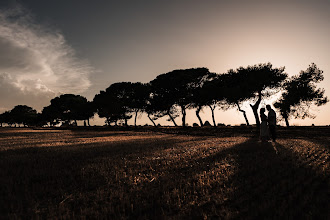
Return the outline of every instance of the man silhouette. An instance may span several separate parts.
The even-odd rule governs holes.
[[[276,114],[274,110],[272,109],[270,105],[266,105],[266,106],[268,113],[268,120],[269,130],[273,141],[275,142],[276,140]]]

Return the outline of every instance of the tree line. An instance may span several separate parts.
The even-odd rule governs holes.
[[[281,92],[281,97],[273,104],[288,127],[290,118],[297,118],[316,117],[310,111],[311,106],[320,106],[326,104],[328,100],[322,88],[317,88],[317,84],[324,79],[323,72],[313,63],[305,70],[294,76],[290,77],[284,71],[284,67],[276,68],[270,63],[264,63],[230,70],[222,74],[212,73],[206,68],[181,69],[158,75],[155,79],[147,83],[120,82],[112,84],[106,89],[95,95],[93,102],[80,95],[64,94],[50,100],[50,105],[43,108],[41,113],[26,105],[17,105],[11,110],[0,114],[0,122],[1,126],[5,123],[9,125],[23,124],[25,126],[39,126],[48,125],[53,126],[60,123],[64,125],[77,125],[77,120],[83,120],[85,126],[90,125],[89,120],[97,113],[99,117],[104,118],[107,125],[117,125],[121,122],[128,126],[127,121],[133,117],[135,127],[137,122],[138,114],[145,112],[152,123],[156,127],[156,120],[163,117],[168,117],[168,121],[172,122],[174,126],[179,126],[174,119],[181,117],[181,126],[186,127],[186,113],[188,109],[194,109],[201,127],[204,124],[199,112],[204,108],[209,108],[211,113],[213,126],[216,126],[214,111],[218,108],[224,109],[235,108],[241,112],[246,124],[250,124],[246,115],[246,111],[242,109],[243,102],[249,102],[255,118],[256,126],[260,125],[258,110],[262,100]]]

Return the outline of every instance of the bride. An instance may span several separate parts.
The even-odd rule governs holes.
[[[260,111],[261,124],[260,127],[260,138],[262,142],[265,142],[269,140],[269,134],[268,121],[267,123],[268,119],[267,116],[265,114],[265,108],[261,108]]]

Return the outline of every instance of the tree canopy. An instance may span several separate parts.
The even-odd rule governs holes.
[[[310,111],[310,107],[314,105],[319,106],[326,104],[328,101],[327,97],[324,94],[325,90],[321,88],[317,88],[317,83],[321,82],[324,78],[323,71],[318,68],[313,62],[305,71],[301,71],[298,76],[294,76],[287,80],[284,85],[284,90],[281,97],[274,105],[279,110],[281,115],[285,121],[287,126],[289,126],[289,117],[298,118],[315,117]]]
[[[257,126],[260,127],[260,122],[258,113],[258,109],[262,99],[264,96],[268,97],[272,95],[280,90],[282,84],[287,77],[287,75],[284,71],[284,67],[277,68],[273,68],[272,63],[264,63],[266,64],[261,64],[245,67],[239,67],[238,69],[234,70],[240,79],[238,86],[244,88],[244,94],[249,95],[254,94],[249,98],[256,100],[254,104],[250,104],[254,114]]]
[[[190,69],[185,69],[175,70],[164,74],[158,75],[155,79],[150,82],[152,89],[153,96],[152,94],[153,99],[161,99],[164,103],[159,111],[163,111],[167,113],[175,125],[176,124],[171,113],[171,109],[176,106],[178,106],[181,108],[182,120],[182,126],[186,126],[186,111],[191,105],[192,101],[193,91],[201,87],[210,73],[207,68],[192,68]]]
[[[289,78],[284,71],[284,67],[274,68],[270,62],[256,65],[231,69],[222,74],[212,73],[206,68],[177,69],[157,76],[148,83],[134,82],[122,82],[114,83],[94,96],[93,101],[89,101],[82,95],[64,94],[50,100],[50,105],[43,108],[42,114],[28,106],[22,105],[15,106],[12,110],[0,114],[0,126],[4,123],[10,125],[14,124],[35,125],[42,125],[48,122],[52,125],[60,123],[70,125],[73,120],[77,125],[77,120],[84,120],[84,125],[90,125],[89,120],[97,112],[100,118],[106,118],[106,124],[111,125],[113,122],[116,126],[121,121],[128,127],[128,120],[134,116],[134,123],[136,127],[138,116],[145,112],[155,127],[155,120],[165,116],[169,117],[168,121],[172,121],[174,125],[178,126],[175,119],[181,115],[182,127],[186,126],[187,109],[195,109],[195,113],[201,126],[205,125],[200,115],[203,108],[208,107],[211,111],[213,126],[217,125],[215,118],[215,111],[218,107],[223,110],[234,107],[243,114],[246,124],[250,124],[245,111],[242,106],[249,103],[254,114],[256,125],[260,125],[258,110],[262,99],[282,91],[281,96],[274,105],[289,126],[289,118],[296,118],[315,117],[310,111],[311,106],[321,106],[328,102],[324,89],[317,88],[317,84],[324,79],[323,72],[313,62],[306,71],[301,71],[299,75]]]
[[[93,117],[94,113],[93,109],[90,104],[85,97],[79,95],[69,94],[64,94],[57,97],[53,98],[50,105],[44,108],[42,114],[46,120],[53,124],[59,121],[70,124],[73,119],[77,125],[77,120],[86,120]]]
[[[6,123],[10,125],[15,124],[21,124],[25,126],[33,126],[38,125],[39,117],[39,116],[36,110],[26,105],[16,105],[12,110],[4,112],[5,113],[0,114],[0,122],[2,127],[2,123]]]
[[[223,90],[224,90],[226,94],[224,98],[229,107],[237,107],[238,111],[242,112],[243,115],[246,122],[246,125],[250,125],[248,119],[246,115],[246,111],[241,108],[242,103],[251,99],[255,96],[255,92],[251,89],[251,85],[245,81],[246,79],[239,74],[233,70],[232,69],[227,72],[228,73],[223,75],[224,86]]]
[[[135,126],[138,113],[146,110],[147,104],[147,100],[150,94],[149,87],[145,84],[139,82],[135,83],[127,82],[121,82],[119,83],[115,83],[109,86],[106,91],[102,91],[94,97],[93,103],[94,102],[98,112],[99,116],[107,118],[108,124],[115,121],[116,125],[118,120],[124,120],[127,127],[127,120],[131,118],[133,113],[135,113]]]

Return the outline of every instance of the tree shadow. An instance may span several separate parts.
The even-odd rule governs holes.
[[[243,219],[278,219],[282,218],[287,219],[327,219],[330,215],[330,207],[328,202],[330,185],[329,184],[329,176],[321,174],[320,170],[316,170],[310,167],[307,158],[301,158],[288,148],[278,143],[261,143],[251,139],[250,141],[236,147],[239,153],[237,160],[240,168],[232,178],[232,186],[235,190],[232,196],[227,202],[233,209],[236,214],[234,218]],[[274,150],[277,149],[278,153]]]
[[[296,218],[328,218],[330,208],[328,204],[329,192],[329,177],[312,168],[289,148],[280,144],[262,143],[253,137],[244,142],[221,150],[223,139],[217,139],[219,150],[206,156],[201,155],[183,160],[178,159],[171,163],[164,159],[150,159],[156,151],[164,152],[181,143],[185,143],[186,139],[164,137],[159,139],[136,140],[114,143],[79,144],[72,146],[65,146],[21,149],[0,152],[0,217],[40,217],[48,218],[61,216],[68,212],[87,217],[97,216],[107,218],[170,218],[191,218],[196,217],[253,219]],[[190,141],[203,142],[211,137],[195,137]],[[133,183],[134,178],[144,178],[144,182]],[[117,177],[118,173],[127,173],[127,177]],[[205,178],[201,184],[199,177],[205,174]],[[209,175],[211,172],[214,177],[213,182]],[[218,175],[214,170],[225,173]],[[152,178],[152,174],[157,174],[157,178]],[[274,146],[278,151],[277,155]]]
[[[153,201],[142,203],[134,203],[137,207],[135,212],[129,214],[134,217],[145,216],[161,217],[163,215],[182,218],[205,217],[225,219],[277,219],[281,218],[288,219],[326,219],[330,217],[328,200],[329,196],[329,177],[310,167],[308,161],[301,163],[301,158],[286,147],[277,143],[263,143],[254,138],[245,142],[203,158],[192,160],[190,166],[170,166],[166,175],[151,183],[145,185],[140,191],[145,193],[140,195],[140,201]],[[223,180],[198,188],[196,176],[209,172],[219,164],[228,163],[228,156],[232,157],[228,165],[234,167],[234,174]],[[174,190],[186,191],[177,196],[182,202],[171,201],[168,194]],[[169,201],[164,204],[165,198]]]
[[[126,161],[135,160],[153,154],[154,151],[164,150],[185,141],[172,137],[163,137],[165,138],[141,140],[132,140],[108,143],[76,144],[71,146],[63,145],[51,147],[31,147],[15,149],[11,149],[0,152],[0,217],[8,218],[13,217],[32,218],[38,216],[42,216],[46,218],[59,216],[60,212],[60,206],[61,202],[74,195],[89,194],[89,192],[95,192],[98,188],[106,186],[110,183],[108,178],[114,178],[114,170],[120,170],[125,171]],[[101,173],[95,165],[98,161],[102,162],[109,167],[110,176],[108,177]],[[73,212],[79,213],[79,203],[84,201],[75,201],[71,208]],[[194,138],[201,141],[207,139],[202,137]],[[111,185],[118,180],[110,180]],[[109,191],[116,190],[115,187]]]

